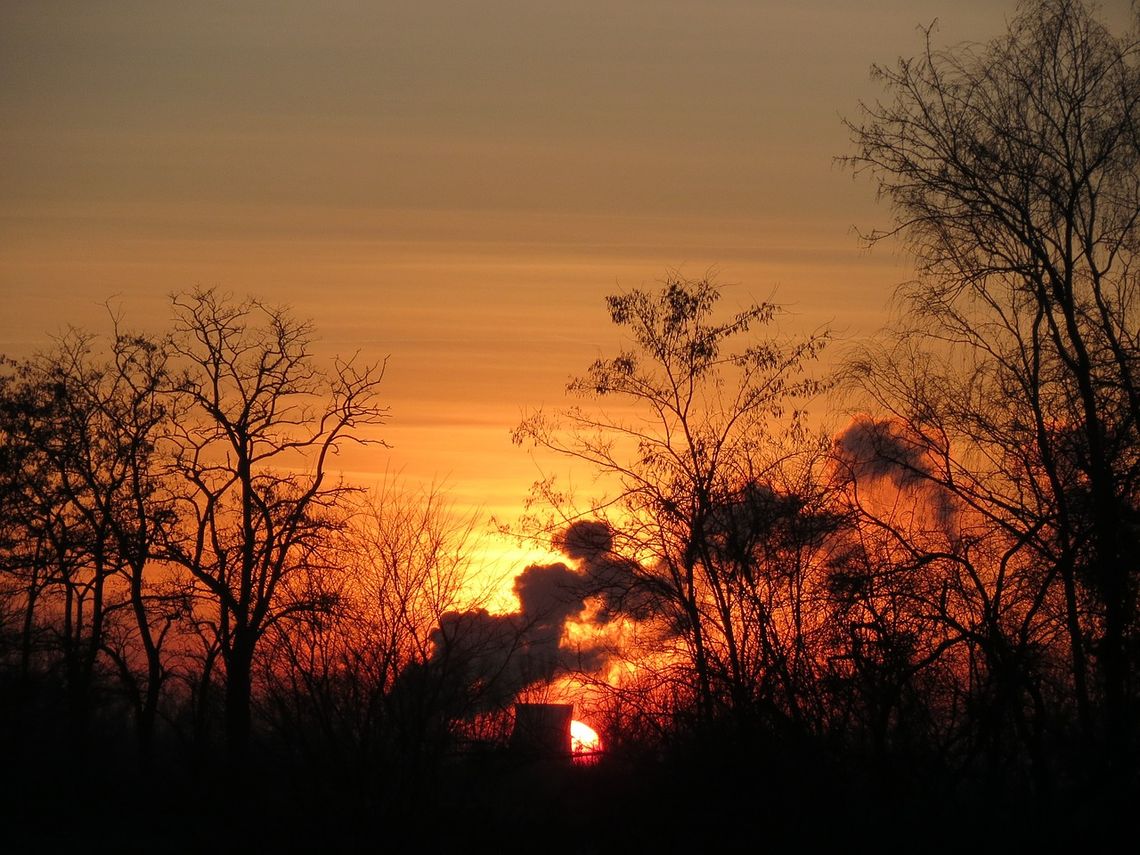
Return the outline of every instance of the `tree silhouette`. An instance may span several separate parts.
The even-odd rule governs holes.
[[[384,367],[337,360],[328,371],[321,369],[310,351],[311,325],[293,319],[287,311],[250,300],[237,303],[210,289],[173,297],[175,324],[172,351],[182,364],[174,394],[179,413],[170,442],[178,505],[184,522],[167,543],[167,556],[188,570],[198,584],[208,627],[225,667],[225,721],[228,758],[238,767],[244,762],[250,736],[252,676],[256,648],[271,627],[293,614],[328,611],[334,605],[318,553],[341,522],[338,507],[351,488],[330,477],[331,458],[345,442],[379,443],[365,430],[386,420],[386,410],[376,398]]]
[[[166,353],[163,342],[121,331],[116,323],[105,352],[96,336],[72,328],[51,349],[17,365],[6,383],[0,415],[5,477],[3,511],[10,538],[6,551],[5,572],[19,578],[23,617],[19,673],[27,680],[36,648],[50,670],[57,653],[75,738],[82,744],[92,705],[91,694],[100,672],[112,666],[128,691],[144,756],[150,747],[165,672],[161,658],[172,594],[157,581],[152,559],[162,535],[172,522],[172,509],[161,483],[157,449],[166,424]],[[130,637],[131,654],[124,652],[123,640]]]
[[[858,153],[847,160],[857,173],[870,173],[897,215],[892,230],[868,234],[871,243],[900,233],[916,256],[921,277],[902,292],[908,312],[891,344],[869,349],[854,363],[855,373],[877,404],[893,412],[937,464],[920,474],[950,490],[970,516],[987,522],[1005,543],[976,591],[994,614],[1006,604],[1001,589],[1021,584],[1027,610],[1001,631],[1012,638],[1051,611],[1056,597],[1064,618],[1072,687],[1086,739],[1103,734],[1108,757],[1123,763],[1135,729],[1137,644],[1137,510],[1140,504],[1140,325],[1136,259],[1140,238],[1140,44],[1111,34],[1080,0],[1044,0],[1023,6],[1005,35],[988,44],[935,51],[930,30],[923,55],[874,72],[892,98],[863,108],[863,118],[849,125]],[[968,568],[970,538],[960,538],[947,557]]]
[[[439,488],[412,489],[390,476],[380,487],[352,503],[349,517],[328,555],[333,565],[325,582],[336,586],[336,608],[318,613],[296,613],[276,623],[270,632],[272,641],[258,659],[269,720],[285,742],[318,772],[355,775],[361,787],[383,787],[391,799],[406,805],[413,799],[429,797],[416,777],[428,774],[452,746],[453,722],[466,711],[450,704],[445,675],[428,675],[423,668],[433,656],[432,638],[444,614],[479,601],[483,581],[473,577],[474,518],[457,516]]]
[[[762,542],[791,517],[805,516],[808,501],[791,474],[813,447],[803,439],[799,403],[827,387],[804,373],[828,339],[821,333],[790,343],[748,337],[753,329],[773,322],[779,308],[769,302],[750,306],[722,321],[714,316],[722,292],[713,282],[671,276],[657,294],[636,290],[607,298],[611,321],[631,335],[632,347],[616,356],[597,360],[586,374],[569,382],[569,394],[599,403],[594,408],[572,407],[555,416],[535,412],[517,428],[514,437],[585,463],[616,484],[616,495],[591,511],[600,515],[612,507],[616,549],[645,565],[640,582],[682,640],[702,718],[709,719],[728,709],[745,716],[779,670],[796,668],[786,656],[803,638],[784,647],[774,613],[783,607],[766,598],[788,581],[793,600],[802,590],[803,568],[786,552],[775,563],[762,556]],[[601,405],[612,398],[621,409],[607,410]]]

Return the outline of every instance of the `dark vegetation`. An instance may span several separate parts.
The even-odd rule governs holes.
[[[0,372],[0,733],[7,840],[24,849],[52,844],[185,850],[531,848],[573,852],[817,844],[863,848],[1093,844],[1124,828],[1136,799],[1140,701],[1140,269],[1140,57],[1136,42],[1112,36],[1079,1],[1026,4],[1000,40],[936,51],[876,71],[887,96],[850,121],[853,172],[871,176],[894,211],[894,226],[867,239],[905,238],[919,265],[891,329],[826,379],[815,369],[827,332],[790,340],[772,332],[780,308],[766,303],[722,313],[717,285],[670,276],[659,291],[615,294],[607,306],[629,347],[568,384],[576,406],[526,416],[514,437],[597,471],[599,494],[582,503],[551,479],[538,484],[522,536],[551,538],[567,562],[528,568],[515,579],[518,611],[494,615],[471,598],[473,521],[456,518],[438,493],[393,485],[376,495],[337,478],[336,453],[352,443],[383,443],[382,366],[314,358],[309,326],[283,309],[206,290],[175,296],[167,334],[65,332],[52,349]],[[607,747],[598,763],[534,762],[507,751],[512,702],[572,684]],[[805,411],[826,401],[847,412],[829,429]]]

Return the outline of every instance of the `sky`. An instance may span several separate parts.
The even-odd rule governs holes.
[[[846,343],[872,334],[886,321],[891,293],[910,271],[897,247],[862,248],[855,232],[889,222],[868,180],[856,180],[834,160],[851,151],[843,121],[879,94],[868,70],[921,50],[921,26],[938,19],[938,44],[996,37],[1014,6],[985,0],[701,0],[325,2],[0,2],[0,353],[25,357],[69,324],[105,329],[107,300],[122,308],[128,326],[161,330],[169,318],[169,294],[202,285],[283,304],[316,323],[321,351],[388,360],[385,390],[392,417],[383,434],[391,447],[349,457],[350,476],[367,485],[395,473],[410,483],[442,483],[459,508],[511,520],[541,468],[509,435],[525,410],[563,405],[565,381],[621,342],[605,315],[605,294],[657,284],[671,269],[695,278],[714,272],[730,307],[770,298],[786,307],[780,330],[794,333],[830,325]],[[1128,0],[1104,3],[1108,20],[1127,20]]]

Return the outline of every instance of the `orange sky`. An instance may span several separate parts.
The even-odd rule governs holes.
[[[376,480],[387,467],[415,481],[446,480],[458,503],[510,517],[538,472],[508,438],[523,408],[560,404],[564,381],[618,341],[607,323],[602,297],[616,289],[652,285],[670,267],[696,277],[715,266],[731,304],[769,298],[789,305],[789,332],[830,322],[847,338],[870,334],[884,321],[889,293],[907,274],[906,262],[885,250],[862,251],[850,229],[886,223],[871,189],[831,163],[849,148],[839,115],[855,115],[857,100],[876,96],[868,66],[919,50],[918,24],[940,17],[940,38],[948,43],[998,34],[1013,6],[982,0],[789,0],[441,2],[0,2],[0,352],[24,357],[65,324],[103,326],[102,301],[115,297],[132,323],[157,329],[167,317],[167,293],[201,284],[288,304],[315,321],[325,350],[389,358],[390,450],[351,458],[358,478]],[[1127,20],[1127,0],[1105,3],[1110,21]]]

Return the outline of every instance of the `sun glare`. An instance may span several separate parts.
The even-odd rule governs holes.
[[[570,726],[572,755],[573,754],[575,761],[593,759],[601,748],[600,737],[596,731],[581,721],[573,720]]]

